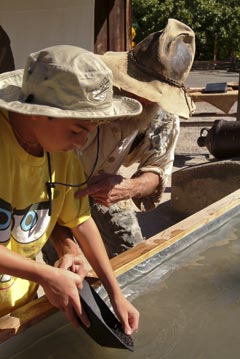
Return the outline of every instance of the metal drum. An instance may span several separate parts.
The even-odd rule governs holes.
[[[206,128],[202,128],[200,132],[200,136],[197,141],[197,144],[201,147],[207,147],[210,153],[215,157],[219,159],[224,159],[234,157],[240,157],[240,121],[215,120],[213,125],[211,129]]]

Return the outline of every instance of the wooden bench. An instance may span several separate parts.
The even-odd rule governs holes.
[[[232,107],[238,99],[238,91],[239,83],[237,82],[228,82],[227,85],[227,92],[219,93],[204,93],[204,87],[194,88],[188,88],[187,91],[189,95],[195,103],[200,102],[205,102],[219,109],[228,115]],[[208,113],[207,116],[208,116],[212,115]],[[230,114],[233,115],[237,115],[235,114]],[[200,114],[203,115],[205,114]]]

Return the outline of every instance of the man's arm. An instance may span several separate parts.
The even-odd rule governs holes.
[[[132,198],[141,198],[146,197],[150,195],[159,187],[159,183],[162,181],[161,177],[157,174],[153,172],[145,172],[140,175],[134,178],[125,178],[119,175],[104,174],[94,177],[92,182],[88,184],[87,188],[80,190],[76,193],[76,197],[80,197],[88,195],[94,198],[95,202],[103,205],[107,207],[122,200]]]
[[[95,202],[107,206],[109,206],[121,200],[132,198],[137,206],[142,210],[149,210],[155,208],[159,203],[169,177],[171,176],[174,158],[174,154],[177,141],[179,134],[179,117],[168,114],[161,110],[158,117],[157,116],[139,143],[133,148],[125,159],[123,164],[128,167],[135,163],[138,163],[138,168],[132,178],[125,178],[118,174],[105,173],[97,176],[94,176],[86,188],[77,192],[75,197],[80,198],[86,195],[90,195],[94,198]]]

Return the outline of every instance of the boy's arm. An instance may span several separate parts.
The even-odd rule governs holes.
[[[77,288],[82,288],[82,280],[80,276],[67,270],[53,267],[33,260],[25,257],[8,249],[2,245],[0,245],[0,273],[6,274],[38,283],[42,286],[51,304],[63,311],[64,311],[68,319],[76,326],[79,326],[75,315],[75,311],[80,316],[84,324],[88,326],[89,324],[88,318],[82,309]]]
[[[67,227],[61,226],[56,224],[54,229],[51,235],[51,241],[57,253],[59,258],[54,264],[55,267],[69,269],[75,273],[79,274],[83,280],[86,275],[91,269],[91,268],[84,255],[77,241],[73,237],[71,230]]]
[[[131,334],[138,329],[139,318],[139,314],[135,307],[126,299],[122,293],[113,271],[101,237],[96,225],[92,218],[89,218],[82,224],[72,230],[73,235],[74,235],[87,259],[103,284],[109,295],[111,302],[116,313],[122,323],[124,330],[126,334]]]

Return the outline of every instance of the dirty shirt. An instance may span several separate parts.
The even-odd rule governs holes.
[[[99,149],[97,145],[97,130],[90,133],[86,145],[82,151],[78,151],[78,156],[82,163],[87,176],[91,173],[97,156],[98,158],[93,175],[104,173],[121,174],[122,166],[129,167],[135,164],[132,177],[140,176],[143,172],[153,172],[160,176],[159,186],[155,192],[144,198],[132,198],[136,205],[143,211],[155,208],[159,203],[167,182],[172,172],[175,149],[180,130],[179,117],[164,111],[157,104],[152,111],[145,111],[143,116],[127,119],[120,119],[101,125],[100,128]]]

